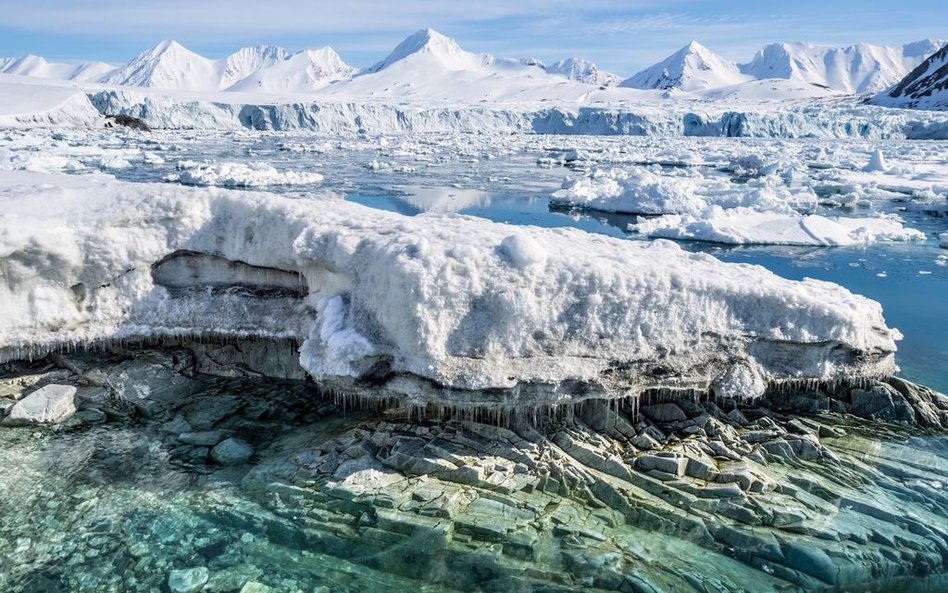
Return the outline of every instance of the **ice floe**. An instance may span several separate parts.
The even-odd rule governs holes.
[[[830,217],[813,214],[767,212],[746,208],[739,208],[726,210],[718,206],[712,206],[698,216],[688,215],[666,215],[638,221],[629,225],[630,230],[652,237],[705,241],[732,244],[768,244],[834,246],[843,246],[888,241],[925,240],[925,234],[920,231],[904,227],[900,221],[892,217],[857,218],[841,217]]]
[[[258,162],[241,163],[237,162],[202,163],[193,161],[179,161],[176,166],[178,173],[168,175],[166,181],[176,181],[185,185],[231,187],[231,188],[244,187],[248,188],[281,185],[307,185],[320,183],[324,179],[322,175],[314,172],[280,171],[268,163]]]

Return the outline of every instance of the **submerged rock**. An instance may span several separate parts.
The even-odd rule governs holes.
[[[230,465],[242,463],[251,458],[254,452],[254,448],[247,442],[241,439],[235,438],[228,438],[215,445],[211,450],[210,455],[214,460],[223,465]]]
[[[208,568],[202,567],[195,568],[181,569],[171,571],[168,578],[168,587],[171,593],[195,593],[200,590],[208,582],[209,576]]]
[[[45,424],[61,422],[73,415],[76,411],[75,395],[77,390],[74,386],[52,384],[41,387],[13,405],[7,417],[4,422],[8,424]]]

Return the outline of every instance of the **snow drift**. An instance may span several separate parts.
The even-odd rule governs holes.
[[[104,175],[62,176],[14,172],[0,176],[0,198],[4,205],[0,233],[0,360],[42,353],[49,349],[122,339],[170,336],[281,337],[300,341],[300,364],[317,380],[352,393],[448,405],[520,405],[574,402],[590,397],[626,397],[654,387],[714,390],[717,394],[756,396],[769,381],[866,377],[893,373],[896,331],[886,327],[880,305],[828,282],[785,280],[758,266],[725,264],[707,255],[685,252],[669,241],[629,242],[566,229],[516,228],[467,217],[428,214],[410,217],[374,210],[324,195],[295,200],[266,193],[118,182]]]

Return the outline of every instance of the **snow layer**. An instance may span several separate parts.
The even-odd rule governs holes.
[[[726,209],[715,206],[698,215],[668,215],[642,220],[629,226],[629,230],[653,237],[714,242],[739,245],[756,244],[810,245],[817,246],[842,246],[889,241],[925,240],[925,233],[903,227],[900,221],[890,217],[863,218],[833,217],[760,211],[748,208]]]
[[[86,94],[73,87],[62,84],[52,84],[17,76],[0,75],[0,127],[26,127],[46,125],[93,127],[99,126],[102,119],[101,115],[89,100]]]
[[[290,199],[269,194],[163,184],[126,184],[103,175],[62,176],[9,171],[0,175],[0,250],[3,280],[0,284],[0,351],[5,359],[60,345],[171,334],[292,337],[301,341],[301,364],[318,380],[374,396],[400,396],[426,403],[528,404],[573,401],[587,397],[625,397],[654,386],[703,388],[749,370],[767,380],[852,377],[892,373],[897,332],[886,328],[879,305],[829,282],[785,280],[760,267],[723,263],[707,255],[684,252],[669,241],[629,242],[566,229],[517,228],[466,217],[427,214],[411,217],[370,209],[329,197]],[[225,284],[227,270],[241,270],[230,290]],[[301,279],[299,293],[286,293],[293,276]],[[177,278],[175,269],[197,270]],[[184,257],[186,265],[169,264]]]

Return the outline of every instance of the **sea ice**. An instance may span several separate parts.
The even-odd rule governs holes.
[[[898,332],[886,327],[879,304],[827,282],[785,280],[758,266],[726,264],[704,254],[685,252],[669,241],[641,242],[615,239],[571,229],[517,228],[469,217],[426,214],[408,217],[318,195],[302,201],[266,193],[116,181],[105,175],[74,176],[0,172],[0,198],[4,205],[0,243],[5,279],[0,285],[0,358],[15,358],[68,344],[174,335],[293,338],[301,342],[300,363],[316,380],[370,396],[406,396],[422,403],[552,403],[588,397],[624,397],[650,387],[707,388],[713,383],[759,387],[775,380],[816,378],[825,380],[891,374]],[[207,260],[201,265],[183,265],[181,278],[174,277],[174,259]],[[297,277],[300,291],[285,289]],[[234,271],[233,287],[228,288],[226,273]]]
[[[653,237],[705,241],[732,244],[774,244],[828,246],[840,246],[872,243],[882,241],[900,241],[925,240],[925,233],[905,227],[893,217],[860,218],[828,217],[814,214],[806,215],[794,213],[766,212],[745,208],[725,210],[717,206],[712,206],[699,215],[668,215],[647,219],[629,225],[629,230]]]

